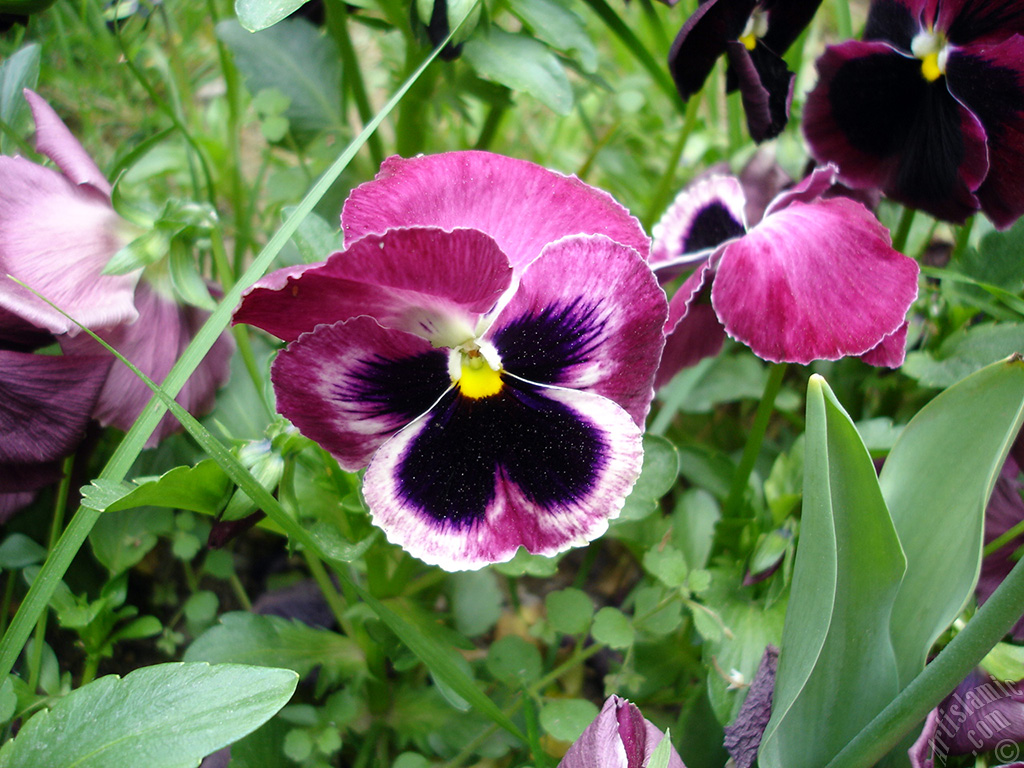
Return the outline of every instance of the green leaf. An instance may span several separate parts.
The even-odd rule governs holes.
[[[35,89],[40,69],[40,46],[34,43],[23,47],[0,64],[0,120],[16,133],[20,133],[22,121],[28,111],[28,105],[23,95],[23,88]],[[0,146],[8,153],[8,137],[0,131]]]
[[[674,485],[679,472],[679,456],[674,446],[664,438],[648,434],[643,437],[644,454],[641,474],[626,501],[618,519],[625,521],[642,519],[653,513],[658,507],[658,502]]]
[[[235,0],[235,12],[240,24],[252,33],[277,24],[303,5],[309,0]]]
[[[598,60],[597,51],[580,17],[570,9],[552,0],[514,0],[510,10],[528,26],[537,38],[555,49],[569,53],[575,51],[578,55],[583,72],[593,73],[597,70]]]
[[[242,612],[231,612],[222,615],[219,623],[199,636],[187,650],[184,657],[185,661],[229,662],[291,669],[304,678],[315,668],[319,667],[334,680],[350,679],[366,672],[365,657],[357,644],[349,638],[331,631],[310,626],[299,621]]]
[[[897,597],[892,618],[892,639],[899,663],[901,689],[922,670],[931,645],[959,614],[973,592],[980,568],[985,507],[1008,450],[1024,419],[1024,361],[1017,358],[992,364],[938,395],[912,419],[891,452],[881,472],[880,485],[907,558],[907,571]]]
[[[89,541],[96,559],[113,575],[120,574],[138,563],[157,544],[158,536],[170,533],[174,525],[173,512],[167,509],[145,509],[110,512],[100,517],[90,534]]]
[[[339,95],[341,78],[340,60],[335,43],[303,18],[291,18],[257,33],[251,33],[233,20],[221,21],[216,28],[218,37],[233,51],[238,69],[245,75],[247,88],[253,94],[267,88],[276,88],[290,97],[291,102],[285,113],[297,142],[304,145],[324,130],[341,130],[344,126]]]
[[[959,267],[963,274],[980,282],[995,286],[1018,295],[1024,287],[1024,262],[1020,257],[1024,242],[1024,222],[1018,221],[1014,226],[1004,232],[990,232],[982,238],[977,250],[967,249],[963,255]]]
[[[682,552],[669,545],[651,548],[643,555],[643,565],[646,571],[657,578],[668,587],[677,588],[685,584],[688,572],[687,563]]]
[[[468,637],[476,637],[490,630],[497,622],[501,614],[503,595],[494,572],[490,570],[480,570],[468,572],[455,573],[448,577],[450,588],[449,592],[453,617],[457,630]]]
[[[134,483],[111,483],[107,481],[96,481],[82,489],[83,506],[100,511],[110,512],[144,506],[153,506],[194,511],[206,514],[215,514],[223,507],[232,484],[228,477],[215,460],[207,459],[192,467],[183,466],[174,468],[158,478],[152,479],[136,479]]]
[[[940,388],[948,387],[986,366],[1024,349],[1024,323],[984,323],[959,330],[944,341],[936,352],[909,352],[901,372],[916,379],[924,386]]]
[[[889,634],[890,615],[906,562],[877,480],[872,460],[851,420],[821,377],[814,375],[808,383],[802,525],[784,628],[771,717],[760,748],[759,764],[764,768],[821,768],[898,693],[896,660]]]
[[[584,591],[573,588],[568,588],[551,592],[545,598],[547,618],[549,623],[556,631],[571,635],[580,634],[588,629],[594,614],[594,607],[590,596]]]
[[[545,731],[559,741],[574,742],[599,714],[598,708],[590,701],[583,699],[557,699],[544,704],[540,714],[540,722]]]
[[[594,618],[592,629],[592,634],[595,640],[613,648],[625,649],[632,645],[635,638],[635,631],[628,617],[615,607],[607,606],[598,611]]]
[[[271,717],[290,699],[299,677],[289,670],[229,665],[174,663],[151,666],[133,671],[121,679],[113,675],[97,679],[57,701],[49,711],[38,712],[0,752],[0,768],[106,768],[117,765],[133,765],[151,768],[194,768],[206,756],[250,732]]]
[[[540,677],[543,669],[541,656],[537,647],[516,635],[507,635],[493,643],[488,650],[486,666],[495,679],[517,689],[524,685],[528,685]]]
[[[12,533],[0,543],[0,568],[7,570],[15,570],[39,563],[45,560],[47,553],[46,549],[29,537],[21,533]]]
[[[668,768],[672,749],[670,737],[670,731],[666,730],[664,737],[662,738],[650,756],[647,768]]]
[[[566,74],[559,60],[543,43],[525,34],[512,34],[492,25],[486,34],[478,34],[464,44],[463,55],[480,76],[506,86],[515,91],[527,92],[560,115],[567,115],[573,107],[573,93]]]
[[[304,263],[308,264],[322,261],[335,252],[343,249],[344,237],[343,233],[337,225],[333,226],[316,214],[310,214],[303,221],[292,237]],[[282,210],[284,215],[290,215],[293,207],[286,207]]]

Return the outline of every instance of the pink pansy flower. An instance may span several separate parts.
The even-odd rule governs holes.
[[[606,701],[600,713],[568,750],[557,768],[645,768],[655,750],[666,735],[643,716],[638,707],[625,699],[612,695]],[[668,768],[686,768],[674,747],[670,748]]]
[[[254,324],[290,343],[273,364],[272,375],[279,411],[351,471],[367,466],[363,489],[372,517],[390,539],[424,561],[456,571],[510,559],[521,545],[532,553],[550,555],[597,538],[619,511],[641,468],[641,428],[653,394],[653,379],[662,348],[666,300],[645,260],[648,241],[636,220],[606,193],[531,163],[482,152],[457,152],[385,162],[376,179],[352,191],[341,217],[347,247],[319,264],[282,270],[261,280],[244,297],[234,321]]]
[[[121,221],[110,203],[111,186],[51,107],[38,94],[25,90],[36,125],[37,150],[54,161],[61,173],[18,157],[0,157],[0,270],[32,287],[80,323],[97,332],[149,376],[160,383],[209,314],[204,311],[180,305],[160,280],[138,270],[127,275],[101,275],[108,261],[126,243]],[[9,278],[0,280],[0,309],[57,335],[66,356],[104,356],[108,354],[73,322]],[[151,391],[124,366],[113,365],[98,398],[93,415],[103,425],[129,429],[151,396]],[[189,412],[201,412],[212,407],[214,392],[228,377],[233,342],[227,334],[221,337],[176,398]],[[168,414],[147,443],[151,447],[180,426]]]
[[[835,179],[834,167],[819,168],[794,189],[781,193],[769,204],[761,221],[748,228],[744,213],[745,198],[739,180],[724,175],[707,178],[681,192],[655,229],[651,266],[666,276],[697,266],[671,299],[665,354],[657,385],[667,382],[677,371],[719,351],[726,335],[743,343],[765,361],[807,363],[818,359],[833,360],[846,356],[861,356],[870,364],[897,367],[902,364],[906,331],[905,314],[917,295],[918,265],[891,247],[888,232],[863,205],[845,197],[822,198]]]

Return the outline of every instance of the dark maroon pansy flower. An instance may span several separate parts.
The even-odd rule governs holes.
[[[600,713],[568,750],[557,768],[642,768],[647,765],[652,754],[665,737],[664,733],[643,717],[638,707],[625,699],[612,695],[606,701]],[[674,747],[670,751],[668,768],[686,768]]]
[[[1024,501],[1022,497],[1021,469],[1012,455],[1007,458],[997,480],[986,509],[985,519],[984,542],[986,547],[1024,520]],[[979,605],[985,604],[1017,562],[1017,552],[1024,544],[1024,535],[1012,539],[983,559],[979,580],[976,587],[976,595]],[[1024,615],[1011,630],[1012,637],[1019,642],[1024,641]]]
[[[781,57],[813,18],[822,0],[705,0],[683,26],[670,49],[669,68],[681,96],[686,99],[700,91],[719,57],[726,54],[729,62],[727,88],[729,92],[740,91],[751,136],[757,143],[777,136],[786,125],[792,93],[794,77]]]
[[[804,111],[804,134],[817,161],[837,164],[843,182],[857,188],[878,188],[894,200],[949,221],[960,222],[980,209],[1000,228],[1009,227],[1024,211],[1024,187],[1018,182],[1024,172],[1024,36],[1024,4],[1014,0],[875,0],[871,7],[863,41],[850,41],[828,48],[818,62],[819,82],[809,95]]]

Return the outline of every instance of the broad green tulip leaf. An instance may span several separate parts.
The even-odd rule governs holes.
[[[168,663],[138,669],[121,678],[111,675],[93,681],[57,701],[50,710],[37,713],[0,752],[0,768],[109,768],[113,766],[145,766],[149,768],[194,768],[207,755],[248,734],[279,711],[289,701],[299,679],[292,670],[226,664],[212,666],[204,663]]]
[[[251,32],[256,32],[276,24],[304,5],[309,0],[235,0],[235,12],[240,24]]]
[[[851,420],[821,377],[813,375],[808,385],[803,502],[799,542],[783,634],[771,718],[761,745],[759,764],[765,768],[821,768],[898,693],[896,661],[889,635],[890,614],[906,563],[876,477],[871,458]]]
[[[892,638],[900,669],[901,689],[923,669],[930,646],[958,615],[973,592],[980,569],[985,506],[1011,444],[1024,418],[1024,361],[1016,357],[986,367],[937,396],[913,418],[893,448],[881,472],[880,485],[907,558],[907,572],[897,596],[892,619]]]
[[[571,111],[573,104],[573,92],[567,76],[557,57],[542,43],[530,36],[523,34],[513,34],[492,26],[485,35],[479,33],[464,44],[463,55],[481,77],[504,85],[515,91],[525,92],[533,96],[558,114],[565,115]]]

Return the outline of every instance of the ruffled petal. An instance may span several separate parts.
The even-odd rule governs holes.
[[[393,156],[385,161],[375,179],[354,189],[346,202],[341,219],[347,245],[368,234],[380,234],[391,228],[413,226],[478,229],[494,239],[517,273],[538,256],[545,245],[566,236],[578,234],[603,234],[638,251],[646,259],[650,242],[638,221],[606,192],[587,185],[574,176],[566,176],[526,161],[480,151],[462,151],[405,159]]]
[[[628,414],[609,399],[586,392],[539,388],[507,378],[499,395],[472,400],[452,390],[425,416],[398,433],[375,454],[365,474],[363,492],[374,520],[391,540],[425,562],[450,570],[473,569],[510,559],[522,545],[531,553],[548,556],[591,541],[606,531],[609,520],[617,516],[640,471],[642,460],[641,432]]]
[[[711,176],[685,188],[680,192],[653,229],[653,243],[650,268],[670,274],[688,265],[706,258],[709,249],[713,249],[730,239],[744,235],[746,228],[744,193],[738,180],[728,176]]]
[[[697,269],[674,294],[670,303],[668,320],[666,324],[667,340],[655,381],[655,387],[660,388],[669,382],[680,370],[694,365],[702,359],[715,356],[720,352],[726,338],[725,330],[710,303],[710,290],[706,284],[711,278],[710,263]]]
[[[539,258],[528,267],[514,296],[499,314],[488,334],[509,373],[531,382],[593,392],[615,401],[642,426],[653,395],[653,379],[664,343],[663,328],[667,315],[667,301],[650,268],[634,250],[600,236],[566,238],[547,247]]]
[[[83,435],[111,362],[109,357],[40,355],[0,350],[0,464],[27,464],[53,461],[73,452]]]
[[[807,99],[804,111],[804,133],[814,157],[821,162],[833,162],[839,167],[841,180],[852,187],[878,187],[895,200],[948,221],[962,221],[979,207],[974,191],[983,181],[989,169],[985,132],[979,120],[949,95],[944,78],[928,83],[921,74],[921,62],[914,58],[906,58],[882,43],[852,41],[828,48],[818,61],[819,82]]]
[[[728,334],[750,347],[758,356],[769,361],[807,363],[816,359],[833,359],[868,352],[902,325],[907,311],[917,294],[917,263],[890,248],[888,233],[863,206],[845,199],[830,199],[813,204],[795,203],[767,218],[742,239],[725,246],[712,288],[712,303]]]
[[[884,367],[894,369],[899,368],[904,363],[906,352],[906,341],[909,325],[905,321],[896,332],[885,337],[877,346],[860,356],[861,360],[867,364],[879,367]]]
[[[109,203],[73,184],[60,174],[19,157],[0,157],[0,276],[7,273],[28,285],[86,326],[95,329],[132,321],[137,315],[131,299],[139,273],[101,276],[103,268],[122,244],[117,232],[118,218]],[[54,333],[78,333],[79,327],[27,290],[8,279],[0,279],[0,307]]]
[[[378,448],[395,433],[428,410],[451,385],[446,352],[432,348],[424,339],[407,333],[382,328],[373,319],[363,316],[329,326],[324,325],[303,336],[278,355],[271,371],[278,410],[304,434],[328,450],[344,469],[355,470],[364,467]]]
[[[764,216],[769,216],[784,209],[795,202],[812,203],[825,195],[835,184],[838,169],[832,163],[822,166],[818,166],[802,180],[791,188],[781,191],[779,195],[766,206]]]
[[[50,158],[72,183],[89,187],[90,191],[98,193],[100,200],[110,200],[111,186],[89,155],[52,108],[42,97],[28,89],[24,89],[23,93],[30,106],[36,128],[36,148],[38,152]]]
[[[671,46],[668,59],[669,69],[678,90],[684,101],[700,91],[719,57],[724,54],[728,43],[738,40],[757,4],[756,0],[707,0],[699,5],[683,26]]]
[[[209,316],[208,312],[194,307],[181,305],[146,281],[141,281],[134,295],[140,318],[134,323],[116,327],[98,334],[156,383],[161,383]],[[94,416],[101,424],[128,431],[152,396],[151,390],[124,365],[118,361],[111,369],[96,406]],[[234,350],[234,341],[228,334],[222,333],[175,399],[192,415],[202,415],[213,407],[216,390],[227,381],[230,371],[230,358]],[[61,337],[60,342],[66,354],[109,354],[90,337],[83,334],[76,337]],[[181,430],[179,421],[169,412],[163,418],[145,446],[152,447],[168,435]]]
[[[298,269],[293,267],[268,275],[247,291],[233,320],[255,325],[289,342],[320,324],[331,324],[361,315],[371,316],[384,326],[413,333],[431,341],[436,346],[456,346],[472,338],[479,315],[491,309],[510,283],[513,274],[507,259],[493,239],[478,230],[425,228],[393,229],[382,235],[368,235],[320,265]]]
[[[1024,175],[1024,37],[1016,35],[998,45],[972,47],[949,53],[946,74],[949,91],[980,120],[988,140],[989,172],[976,192],[983,210],[1000,230],[1007,228],[1024,213],[1024,186],[1020,183]]]
[[[759,143],[778,136],[786,126],[792,97],[795,77],[781,57],[759,41],[753,50],[749,50],[743,42],[730,41],[727,46],[732,85],[739,89],[750,135],[755,142]]]

